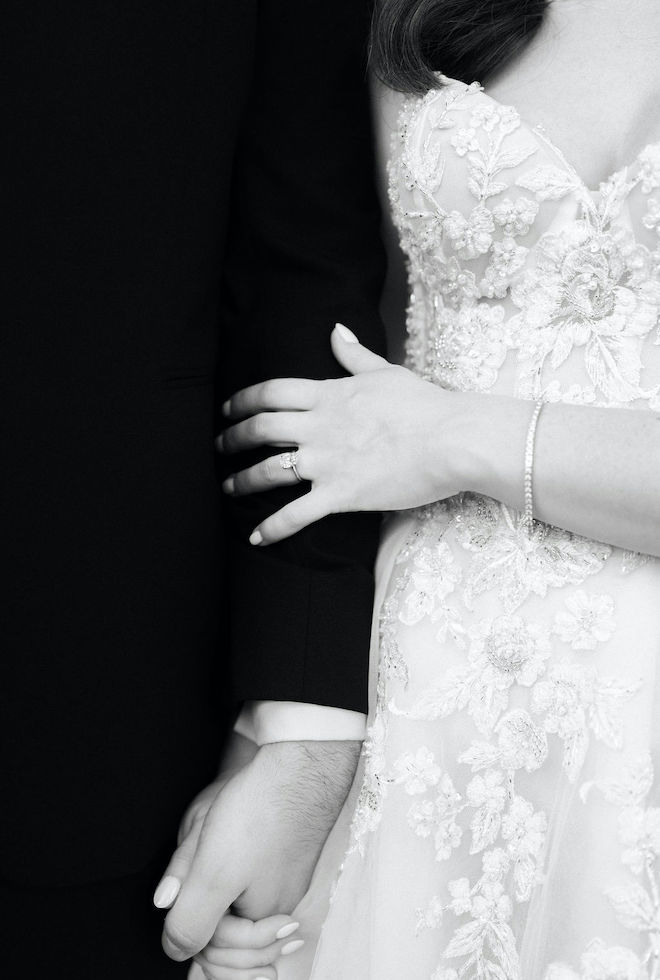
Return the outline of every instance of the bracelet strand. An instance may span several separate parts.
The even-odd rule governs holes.
[[[529,534],[532,530],[534,521],[533,481],[535,438],[538,421],[544,402],[537,400],[529,424],[525,446],[524,465],[524,512],[523,523]]]

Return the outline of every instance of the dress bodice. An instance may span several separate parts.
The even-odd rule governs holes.
[[[479,87],[445,79],[444,86],[403,104],[400,131],[395,134],[390,169],[390,192],[394,218],[409,265],[411,291],[408,356],[410,367],[448,388],[481,390],[554,401],[660,409],[660,143],[645,146],[633,163],[613,174],[593,192],[540,128],[528,125],[514,108],[497,103]]]

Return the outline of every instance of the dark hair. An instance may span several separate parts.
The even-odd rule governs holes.
[[[539,28],[551,0],[378,0],[374,15],[371,44],[371,63],[378,77],[390,87],[399,91],[422,93],[439,86],[435,71],[468,83],[475,80],[482,81],[527,45]]]

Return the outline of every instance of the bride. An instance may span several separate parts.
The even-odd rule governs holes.
[[[378,72],[390,87],[404,93],[389,166],[391,208],[410,275],[406,367],[394,366],[369,352],[340,324],[332,335],[333,350],[352,377],[332,381],[279,380],[238,393],[225,408],[234,423],[223,439],[227,453],[259,444],[299,446],[294,456],[274,457],[228,479],[226,491],[244,494],[303,478],[312,489],[255,529],[254,546],[267,546],[330,513],[349,510],[388,510],[379,559],[370,732],[356,784],[300,912],[309,934],[314,918],[325,919],[313,962],[277,960],[279,980],[649,980],[660,977],[660,579],[660,221],[660,4],[653,0],[384,0],[375,21],[373,51]],[[240,976],[275,976],[270,966]]]

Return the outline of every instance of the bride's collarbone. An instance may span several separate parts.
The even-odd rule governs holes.
[[[514,106],[524,121],[543,130],[589,187],[597,189],[601,182],[633,163],[645,147],[660,141],[660,77],[656,87],[632,85],[625,91],[604,84],[590,85],[583,76],[556,78],[550,81],[540,77],[527,77],[525,72],[498,76],[492,85],[485,84],[485,91],[498,102]]]
[[[660,141],[660,60],[656,57],[660,38],[660,3],[656,0],[638,0],[636,30],[630,30],[630,16],[624,14],[620,0],[592,0],[588,3],[553,4],[542,28],[518,57],[503,66],[485,84],[486,92],[499,102],[515,106],[523,120],[543,128],[554,145],[558,147],[589,187],[597,188],[601,182],[634,162],[644,147]]]

